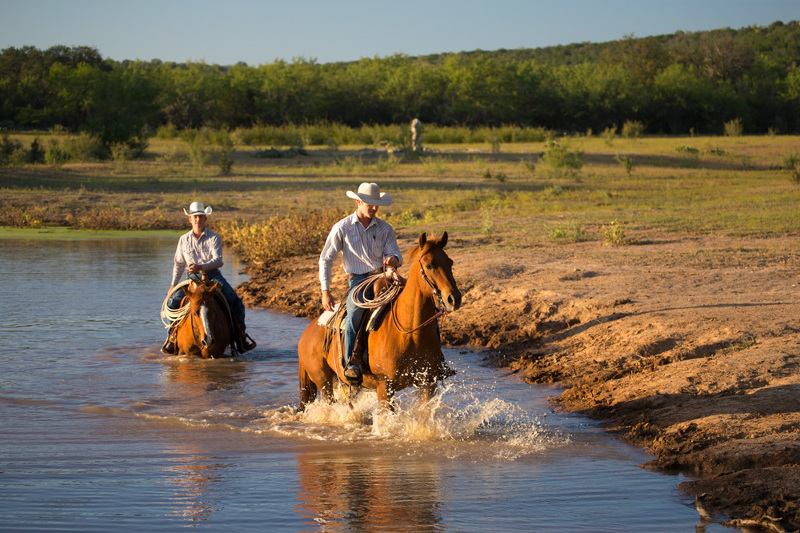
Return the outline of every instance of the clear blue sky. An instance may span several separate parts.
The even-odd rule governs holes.
[[[637,37],[731,27],[736,29],[752,25],[766,26],[776,21],[800,20],[800,0],[399,0],[394,2],[349,0],[0,0],[0,49],[30,45],[42,49],[55,45],[96,47],[103,57],[119,60],[203,61],[227,66],[244,60],[249,66],[302,57],[324,63],[404,53],[411,56],[450,52],[544,47],[562,44],[614,41],[631,34]]]

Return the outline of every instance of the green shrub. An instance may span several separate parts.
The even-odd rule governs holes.
[[[618,220],[614,220],[609,226],[603,226],[604,244],[608,246],[622,246],[628,244],[625,234],[625,228]]]
[[[602,135],[605,143],[609,146],[611,146],[613,142],[616,137],[617,131],[617,127],[616,125],[612,127],[607,127],[603,130]]]
[[[80,135],[67,138],[64,143],[64,149],[70,160],[78,162],[84,162],[95,161],[103,159],[106,153],[106,148],[100,138],[86,133],[81,133]]]
[[[632,121],[627,119],[623,125],[621,133],[623,137],[630,139],[636,139],[640,137],[644,134],[644,126],[642,122],[637,120]]]
[[[56,139],[50,139],[49,145],[45,151],[44,160],[47,165],[61,165],[69,160],[69,156],[66,151],[62,149],[59,143]]]
[[[22,144],[18,141],[11,139],[7,133],[3,133],[2,137],[0,137],[0,165],[16,164],[12,162],[16,160],[15,153],[22,149]]]
[[[576,222],[572,222],[566,225],[555,225],[551,230],[549,236],[552,240],[564,242],[580,242],[588,239],[588,235],[583,226]]]
[[[285,216],[276,215],[267,221],[257,224],[250,224],[239,219],[218,222],[217,230],[226,242],[230,244],[245,262],[265,264],[280,258],[314,253],[319,254],[333,224],[343,217],[342,213],[334,210],[312,211],[301,215],[294,211]]]
[[[158,127],[156,134],[157,139],[169,140],[177,138],[179,134],[178,128],[172,123],[167,124]]]
[[[117,170],[121,172],[125,170],[127,166],[126,163],[133,158],[133,151],[129,145],[125,143],[114,143],[110,145],[111,158],[116,164]]]
[[[635,159],[633,155],[616,154],[615,158],[618,163],[623,166],[628,176],[631,176],[635,163]]]
[[[556,143],[552,143],[549,149],[542,157],[542,162],[549,166],[556,174],[573,174],[577,173],[582,169],[584,162],[584,154],[582,150],[572,150],[566,145]]]
[[[743,133],[743,124],[741,118],[736,118],[731,120],[724,123],[724,132],[725,136],[736,137],[740,137]]]
[[[44,152],[41,147],[38,136],[32,141],[30,150],[28,154],[28,162],[33,164],[38,163],[44,162]]]
[[[221,151],[219,158],[219,164],[220,170],[223,175],[228,175],[231,173],[233,162],[229,151]]]
[[[800,159],[796,153],[793,152],[783,157],[783,164],[791,173],[792,182],[800,184]]]

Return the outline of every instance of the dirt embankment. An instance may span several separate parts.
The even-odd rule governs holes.
[[[531,383],[560,383],[566,390],[554,401],[562,408],[605,420],[609,430],[648,450],[655,458],[644,467],[683,472],[700,479],[681,484],[680,489],[698,498],[699,506],[718,517],[733,517],[729,525],[756,525],[764,529],[793,531],[800,529],[800,305],[797,301],[800,244],[791,239],[651,239],[649,244],[612,248],[600,246],[595,242],[496,252],[452,240],[447,249],[455,262],[454,273],[463,294],[464,305],[442,322],[443,339],[449,344],[465,344],[489,348],[491,362],[515,370]],[[316,256],[281,261],[259,272],[239,288],[248,306],[273,308],[304,316],[315,316],[320,308]],[[344,287],[344,276],[338,263],[333,287]]]

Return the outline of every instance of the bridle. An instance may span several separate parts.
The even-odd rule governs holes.
[[[441,316],[446,315],[444,301],[440,290],[434,281],[430,280],[425,273],[420,257],[418,260],[420,267],[420,272],[423,278],[432,290],[432,298],[436,312],[433,316],[418,326],[410,330],[406,330],[400,326],[396,316],[396,300],[392,302],[391,307],[393,321],[396,328],[403,333],[409,334],[426,326]]]

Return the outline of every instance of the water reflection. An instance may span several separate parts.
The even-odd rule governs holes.
[[[234,391],[241,390],[249,377],[246,373],[244,365],[238,362],[228,360],[224,361],[209,361],[193,357],[189,358],[175,357],[164,365],[164,375],[167,382],[182,384],[183,391],[189,395],[204,396],[211,391]]]
[[[192,448],[178,448],[172,451],[180,455],[169,460],[177,464],[165,467],[166,472],[175,474],[169,481],[175,485],[174,495],[170,498],[172,511],[167,516],[179,518],[186,521],[188,526],[208,520],[217,512],[221,510],[220,497],[217,488],[223,479],[223,475],[221,471],[224,467],[218,460]]]
[[[422,459],[375,454],[374,450],[368,455],[350,447],[348,454],[301,453],[297,455],[299,479],[298,503],[295,509],[298,515],[323,529],[379,531],[444,531],[441,508],[442,497],[438,484],[441,474],[436,464]]]

